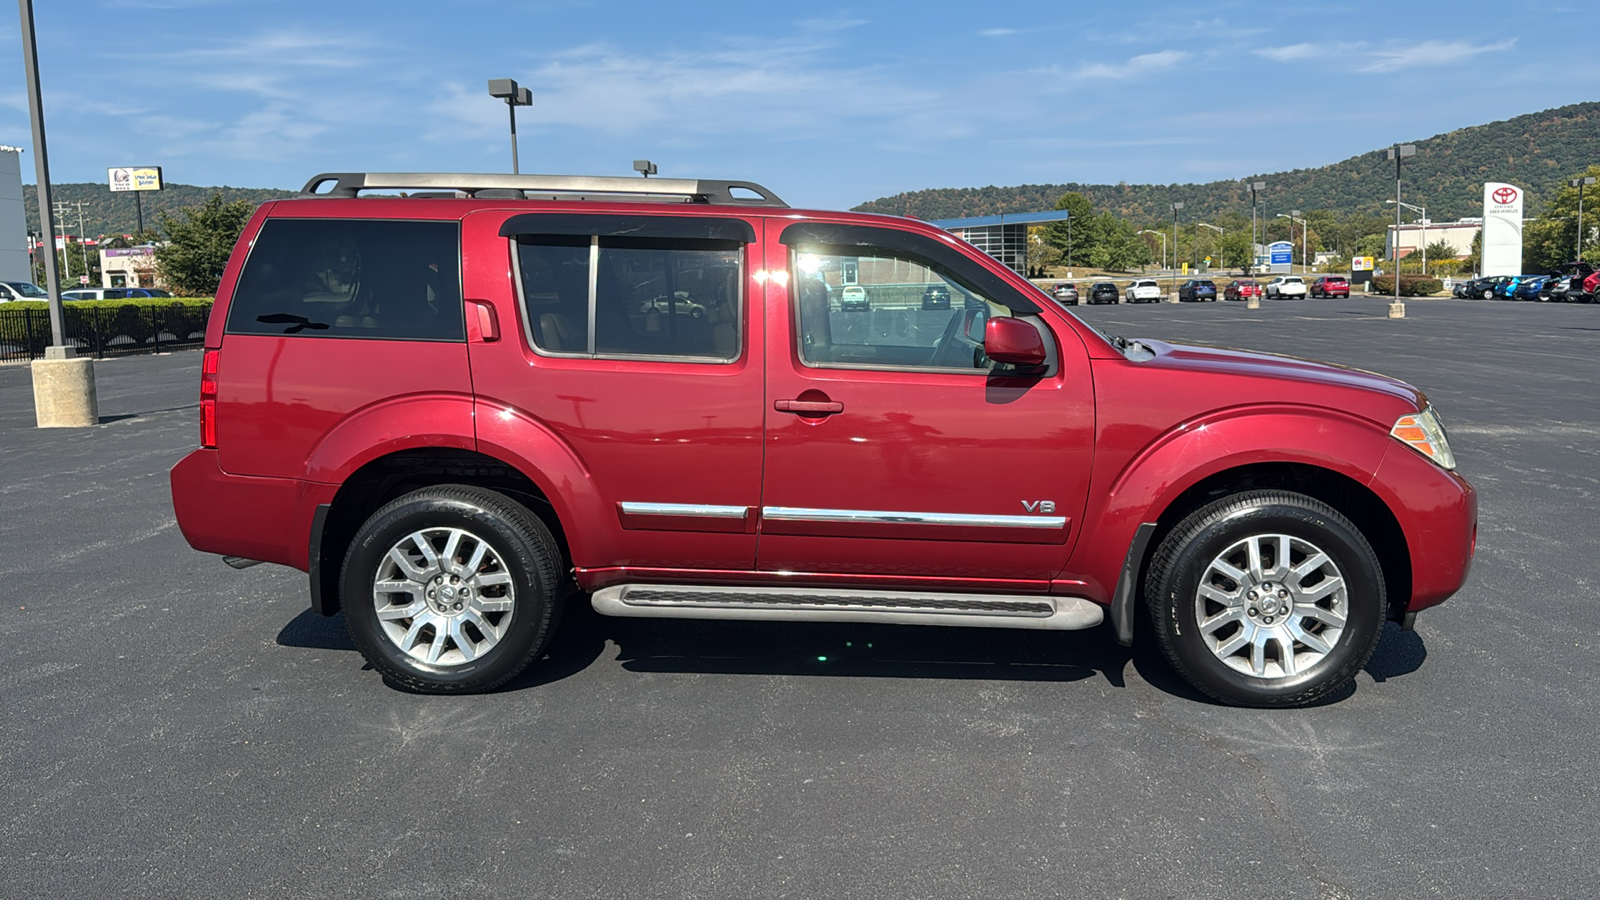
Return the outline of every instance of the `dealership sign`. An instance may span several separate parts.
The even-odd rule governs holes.
[[[1499,183],[1485,183],[1483,195],[1483,220],[1481,274],[1485,276],[1521,274],[1523,265],[1523,238],[1522,233],[1524,201],[1523,191],[1514,185]]]
[[[1293,243],[1288,241],[1278,241],[1269,245],[1270,265],[1292,265]]]
[[[132,192],[158,191],[163,189],[161,167],[123,167],[108,169],[108,179],[111,192],[134,191]]]

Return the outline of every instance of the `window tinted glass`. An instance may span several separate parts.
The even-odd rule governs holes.
[[[983,352],[984,327],[989,317],[1011,315],[1010,311],[958,281],[953,272],[915,256],[884,249],[800,246],[793,253],[791,295],[796,303],[801,361],[812,366],[886,366],[900,368],[933,368],[985,372],[993,366]],[[932,286],[944,287],[950,298],[949,308],[925,308],[921,297]]]
[[[523,238],[517,243],[527,321],[534,343],[549,352],[588,353],[588,315],[590,238],[586,236]]]
[[[457,224],[453,222],[271,219],[261,229],[233,296],[228,319],[229,333],[429,340],[464,340]]]
[[[527,323],[536,346],[548,352],[606,356],[636,355],[731,360],[740,353],[741,241],[665,238],[528,236],[517,239]],[[592,296],[595,335],[589,336],[591,243],[598,249]]]

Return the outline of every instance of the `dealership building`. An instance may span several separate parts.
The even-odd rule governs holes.
[[[1402,257],[1419,252],[1425,247],[1443,241],[1453,248],[1455,258],[1462,258],[1470,254],[1472,243],[1483,227],[1483,218],[1463,218],[1453,222],[1432,222],[1425,219],[1418,222],[1402,224],[1398,232],[1398,255]],[[1385,256],[1393,259],[1397,239],[1395,226],[1391,225],[1387,229]]]

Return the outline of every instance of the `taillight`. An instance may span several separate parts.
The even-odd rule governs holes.
[[[215,350],[208,350],[203,354],[201,387],[200,392],[200,417],[201,445],[205,448],[216,448],[216,402],[218,387],[217,377],[220,352]]]

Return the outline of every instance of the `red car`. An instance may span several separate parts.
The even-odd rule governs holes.
[[[1223,296],[1225,300],[1245,300],[1253,296],[1260,298],[1263,294],[1262,289],[1258,281],[1247,279],[1230,281],[1224,288]]]
[[[189,543],[241,567],[261,560],[307,571],[312,609],[343,614],[352,639],[375,669],[405,688],[438,693],[492,690],[543,656],[565,603],[586,599],[605,616],[894,623],[1054,630],[1090,628],[1109,618],[1118,641],[1130,643],[1141,605],[1166,656],[1192,685],[1227,704],[1305,705],[1346,686],[1370,656],[1388,619],[1403,624],[1457,592],[1467,576],[1476,536],[1476,493],[1460,475],[1432,406],[1418,389],[1383,376],[1283,357],[1106,336],[971,245],[921,221],[792,208],[748,182],[533,176],[340,174],[314,178],[301,198],[263,203],[244,229],[222,278],[201,364],[199,445],[170,474],[176,517]],[[848,284],[873,294],[870,314],[843,312],[833,298]],[[916,299],[939,285],[972,301],[929,310]]]
[[[1312,298],[1343,298],[1348,299],[1350,292],[1349,281],[1343,276],[1323,276],[1316,279],[1309,292]]]

